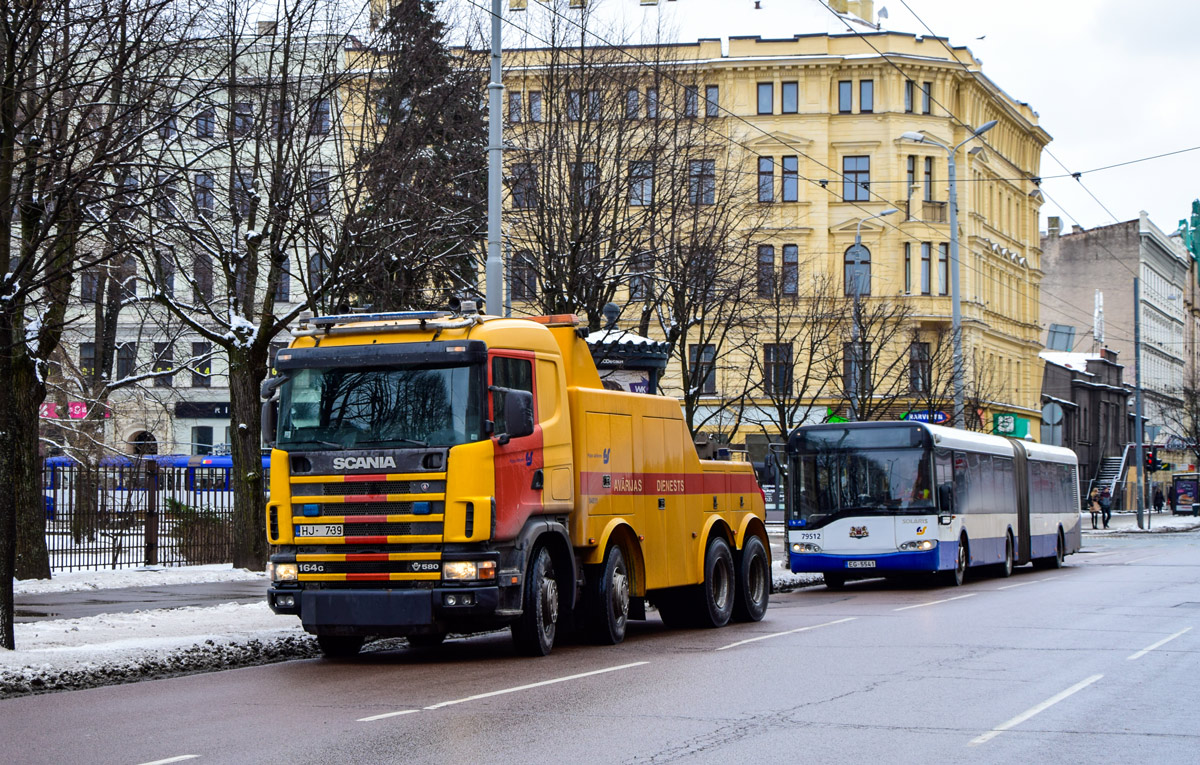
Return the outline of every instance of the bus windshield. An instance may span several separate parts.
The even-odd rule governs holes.
[[[484,437],[482,366],[478,364],[443,368],[312,368],[295,370],[281,387],[277,445],[288,450],[312,450],[366,447],[450,446],[479,440]]]
[[[895,448],[850,448],[819,449],[801,452],[793,457],[793,498],[789,520],[804,526],[819,524],[841,515],[916,513],[929,512],[935,508],[930,479],[930,457],[927,449],[919,447]]]

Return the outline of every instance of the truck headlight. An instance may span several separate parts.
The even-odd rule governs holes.
[[[810,543],[796,543],[792,545],[792,551],[798,553],[820,553],[821,549],[818,545]]]
[[[917,540],[905,542],[900,544],[898,549],[902,551],[927,551],[933,549],[937,546],[937,540],[928,540]]]
[[[468,581],[473,580],[495,580],[495,561],[484,560],[482,561],[447,561],[443,563],[442,570],[444,580]]]
[[[270,581],[296,581],[298,578],[298,568],[296,563],[274,563],[268,562],[266,569],[267,576]]]

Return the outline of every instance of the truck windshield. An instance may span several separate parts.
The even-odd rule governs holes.
[[[481,365],[440,368],[298,369],[282,384],[277,444],[283,449],[314,450],[363,446],[403,447],[408,446],[449,446],[480,440],[483,436]]]
[[[793,500],[788,519],[805,526],[819,524],[840,515],[915,513],[932,511],[934,507],[930,478],[930,456],[926,448],[840,448],[805,451],[793,456]]]

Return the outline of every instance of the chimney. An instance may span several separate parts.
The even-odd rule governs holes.
[[[1080,226],[1076,224],[1072,224],[1072,234],[1078,234],[1083,233],[1084,229]]]
[[[1058,237],[1061,231],[1062,225],[1061,217],[1056,216],[1050,216],[1047,218],[1048,236],[1052,238]]]
[[[257,21],[257,32],[259,36],[273,36],[276,34],[277,22],[275,21]]]

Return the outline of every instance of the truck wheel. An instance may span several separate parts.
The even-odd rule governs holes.
[[[352,657],[358,654],[364,642],[364,638],[360,636],[348,636],[320,635],[316,638],[324,657],[331,659]]]
[[[716,628],[725,626],[731,619],[735,597],[735,587],[736,581],[731,550],[725,539],[718,536],[710,541],[706,551],[704,570],[704,580],[701,586],[701,595],[702,601],[697,615],[700,626]]]
[[[689,587],[660,592],[652,596],[652,602],[657,609],[664,625],[670,629],[677,629],[692,626],[690,618],[695,610],[695,587]]]
[[[551,556],[545,547],[539,547],[535,552],[526,576],[523,607],[523,612],[511,628],[514,644],[520,653],[531,656],[545,656],[550,653],[554,643],[559,605],[558,585],[555,578]]]
[[[748,536],[741,552],[738,569],[736,596],[733,615],[735,620],[746,622],[756,622],[762,619],[767,609],[771,585],[770,569],[766,549],[761,539],[757,536]]]
[[[604,645],[614,645],[622,642],[625,636],[630,604],[628,572],[621,546],[615,544],[608,547],[602,567],[589,574],[587,581],[587,596],[592,624],[592,633],[597,643]]]

